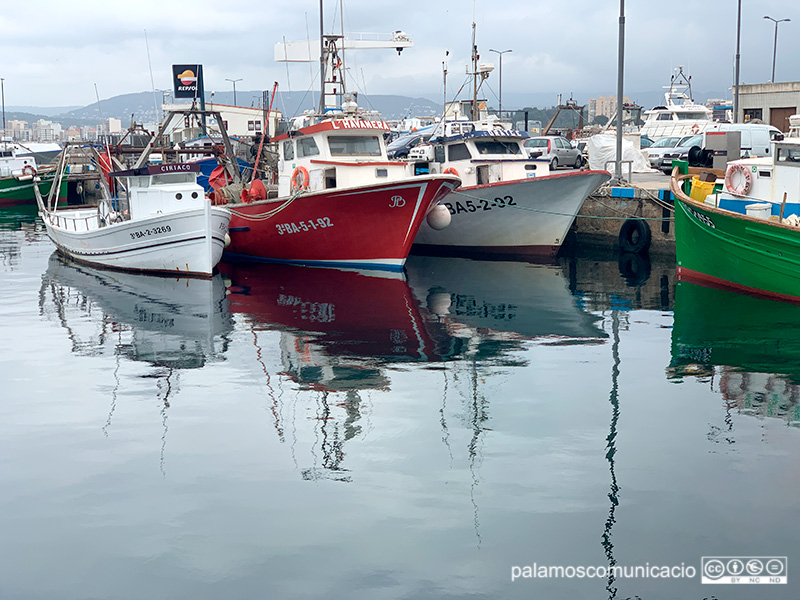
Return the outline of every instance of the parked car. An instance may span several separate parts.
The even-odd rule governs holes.
[[[528,138],[524,143],[524,147],[528,154],[529,158],[538,158],[550,160],[550,168],[555,170],[559,166],[571,166],[578,168],[582,166],[583,162],[583,156],[581,150],[572,146],[569,141],[562,137],[548,136],[539,136]]]
[[[640,148],[643,149],[647,149],[651,147],[655,142],[650,138],[646,135],[641,135],[640,138]]]
[[[658,165],[663,156],[663,154],[678,145],[682,138],[677,136],[673,137],[664,137],[656,140],[650,147],[646,148],[650,165],[653,168],[659,168]]]
[[[428,141],[431,136],[431,130],[423,133],[413,133],[404,135],[389,143],[387,147],[387,156],[392,159],[403,158],[407,157],[410,150],[420,144]]]
[[[696,160],[699,160],[699,154],[702,150],[703,146],[703,134],[698,134],[691,136],[686,136],[680,139],[679,143],[674,147],[665,149],[658,161],[656,167],[666,174],[672,173],[672,160],[688,160],[690,152],[694,149],[698,157]]]

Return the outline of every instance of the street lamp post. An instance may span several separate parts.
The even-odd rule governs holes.
[[[501,119],[502,117],[502,55],[505,53],[512,52],[511,49],[500,51],[494,49],[490,49],[491,52],[496,52],[499,56],[499,108],[498,112]]]
[[[4,138],[6,134],[6,119],[5,114],[4,91],[4,78],[0,78],[0,96],[2,99],[2,116],[3,134]]]
[[[770,82],[775,83],[775,70],[776,56],[777,44],[778,24],[781,22],[787,22],[792,20],[788,18],[784,19],[775,19],[769,16],[764,16],[763,18],[773,21],[775,24],[774,42],[773,55],[772,78]]]
[[[233,86],[233,103],[235,107],[237,105],[236,96],[236,82],[241,81],[243,80],[241,78],[237,79],[230,79],[226,78],[226,80],[232,82]]]

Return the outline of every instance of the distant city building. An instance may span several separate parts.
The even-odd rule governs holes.
[[[15,141],[19,141],[23,142],[27,141],[31,141],[31,134],[32,134],[27,121],[17,120],[10,120],[6,122],[6,131],[5,135],[10,136]]]
[[[597,116],[603,116],[610,120],[615,116],[617,108],[617,96],[598,96],[600,97],[589,99],[587,104],[588,112],[588,123],[592,123]],[[631,98],[623,95],[623,104],[632,104]]]
[[[42,119],[40,119],[33,124],[32,129],[32,137],[31,141],[38,142],[54,142],[60,140],[61,138],[62,127],[60,123],[56,123]]]

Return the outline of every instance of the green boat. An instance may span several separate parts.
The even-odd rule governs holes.
[[[12,176],[0,177],[0,206],[36,205],[36,199],[33,184],[33,175]],[[48,195],[53,184],[56,173],[54,169],[38,172],[39,187],[43,195]],[[67,196],[67,182],[65,178],[62,182],[58,197],[65,203]]]
[[[691,168],[688,175],[678,174],[677,169],[672,173],[671,188],[675,199],[675,226],[677,273],[678,281],[689,281],[703,285],[759,297],[800,304],[800,228],[767,219],[758,218],[721,209],[692,199],[682,190],[682,181],[700,172]]]

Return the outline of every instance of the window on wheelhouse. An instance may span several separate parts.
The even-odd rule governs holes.
[[[673,120],[673,115],[670,113],[662,113],[657,116],[657,120],[660,121],[665,120],[669,120],[669,121]]]
[[[298,158],[319,155],[320,152],[314,139],[310,137],[305,137],[297,139],[297,154]]]
[[[294,145],[292,140],[288,140],[283,143],[283,156],[284,160],[294,160]]]
[[[706,114],[701,112],[678,112],[676,117],[680,120],[707,120]]]
[[[790,163],[796,166],[800,166],[800,148],[792,146],[786,146],[776,145],[776,162],[785,163]]]
[[[328,138],[329,149],[332,156],[382,156],[382,149],[379,136],[363,136],[335,135]]]
[[[192,183],[196,181],[196,174],[191,172],[187,173],[169,173],[153,175],[152,178],[152,185],[170,184],[179,183]]]
[[[461,143],[457,144],[453,144],[447,147],[448,153],[448,160],[451,161],[470,159],[471,155],[468,148],[466,144]]]
[[[476,141],[475,145],[480,155],[519,154],[521,153],[518,141],[489,140],[483,141]]]

